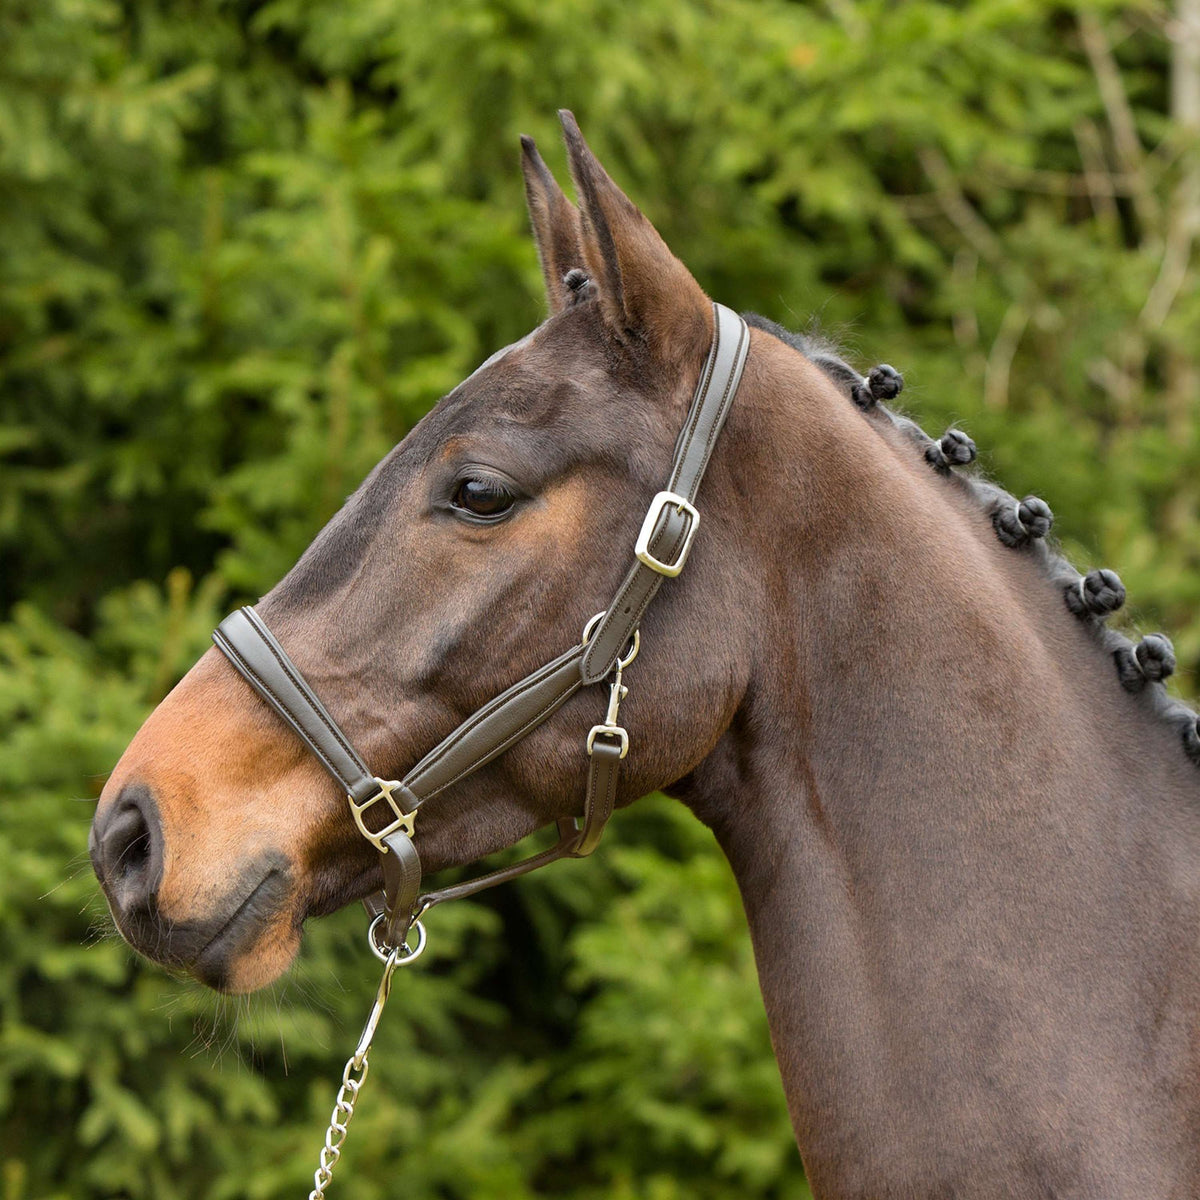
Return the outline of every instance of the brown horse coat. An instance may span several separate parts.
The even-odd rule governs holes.
[[[1129,696],[1112,668],[1112,646],[1070,611],[1041,544],[1011,549],[997,538],[998,501],[929,466],[927,446],[876,406],[862,412],[814,361],[759,327],[739,394],[699,497],[704,522],[685,575],[663,590],[642,624],[642,653],[622,715],[634,735],[621,803],[662,787],[713,828],[742,889],[776,1051],[805,1165],[819,1197],[1195,1197],[1200,1195],[1200,827],[1197,780],[1156,683]],[[454,389],[373,472],[258,609],[376,771],[398,776],[475,707],[577,639],[583,622],[612,596],[648,500],[660,486],[712,332],[702,290],[594,159],[569,116],[563,119],[580,208],[567,201],[529,142],[524,153],[529,202],[552,310],[549,320]],[[321,767],[212,650],[146,721],[105,787],[93,834],[93,854],[119,927],[139,950],[234,991],[265,985],[291,962],[302,922],[376,889],[379,865]],[[471,861],[582,805],[581,737],[598,718],[595,692],[579,694],[519,746],[423,809],[416,839],[429,869]],[[462,501],[474,487],[512,498],[500,519],[480,520]]]

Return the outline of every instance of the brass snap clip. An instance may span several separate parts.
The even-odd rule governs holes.
[[[589,756],[593,755],[595,742],[598,737],[615,738],[620,746],[620,759],[625,759],[629,750],[629,737],[627,731],[618,724],[619,705],[628,693],[628,688],[623,685],[623,672],[636,658],[640,649],[640,631],[635,628],[625,655],[619,658],[615,665],[606,714],[603,722],[592,727],[587,736],[586,749]],[[583,640],[586,645],[597,623],[605,614],[600,612],[590,620],[585,628]]]

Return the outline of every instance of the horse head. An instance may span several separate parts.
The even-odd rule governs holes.
[[[446,396],[371,473],[257,610],[374,770],[396,776],[499,690],[578,641],[585,621],[608,604],[625,570],[648,499],[662,484],[713,334],[712,306],[692,276],[597,162],[569,114],[563,116],[566,143],[580,208],[569,202],[528,138],[522,142],[526,191],[550,307],[550,317],[526,337],[495,354]],[[379,856],[357,833],[342,795],[296,737],[214,650],[207,652],[144,723],[104,788],[91,837],[92,858],[118,927],[136,950],[222,989],[246,992],[270,982],[291,963],[305,918],[329,912],[379,888]],[[715,508],[688,568],[689,580],[647,614],[645,645],[625,711],[638,730],[617,801],[622,804],[688,774],[722,735],[746,686],[751,627],[743,612],[744,590],[721,567],[729,523]],[[576,696],[511,751],[441,795],[422,812],[416,843],[427,870],[463,864],[514,843],[539,826],[579,813],[583,802],[582,736],[604,710],[593,691]],[[727,486],[718,465],[710,490]]]

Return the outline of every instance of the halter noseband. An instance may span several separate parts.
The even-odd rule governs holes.
[[[727,307],[714,303],[714,338],[677,446],[667,487],[652,499],[635,546],[635,561],[608,608],[589,622],[580,643],[506,690],[478,710],[417,763],[400,782],[375,776],[255,611],[246,606],[224,619],[213,634],[214,642],[249,684],[295,731],[347,794],[356,827],[382,854],[385,902],[368,901],[370,911],[383,914],[383,949],[401,946],[414,919],[432,905],[479,891],[566,856],[579,857],[592,853],[614,808],[620,763],[628,751],[628,734],[617,722],[623,671],[637,653],[639,620],[665,579],[680,575],[700,524],[695,496],[739,384],[749,347],[747,324]],[[468,882],[420,895],[421,863],[412,836],[419,806],[493,760],[546,720],[581,687],[598,684],[613,675],[605,721],[592,727],[586,738],[589,772],[583,820],[560,819],[558,843],[542,853]]]

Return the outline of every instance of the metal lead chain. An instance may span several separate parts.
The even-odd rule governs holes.
[[[339,1090],[323,1146],[320,1152],[319,1165],[314,1175],[314,1187],[309,1194],[309,1200],[324,1200],[326,1188],[331,1181],[333,1170],[340,1156],[357,1097],[368,1071],[368,1062],[365,1054],[357,1068],[353,1058],[347,1061],[343,1074],[343,1082]]]
[[[307,1200],[323,1200],[341,1153],[360,1090],[367,1076],[369,1068],[368,1056],[371,1044],[390,993],[392,977],[397,966],[410,965],[423,952],[426,941],[425,931],[420,921],[413,921],[417,936],[416,945],[410,948],[406,942],[392,949],[384,960],[383,971],[374,1004],[353,1055],[347,1060],[319,1158],[319,1165],[314,1174],[314,1186]],[[376,938],[376,929],[383,915],[373,921],[368,932],[368,940],[373,952],[380,955]]]

